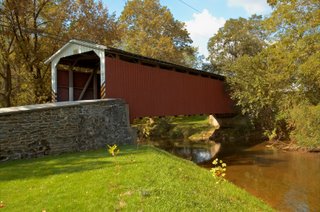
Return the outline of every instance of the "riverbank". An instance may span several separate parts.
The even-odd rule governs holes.
[[[114,158],[104,150],[45,157],[37,159],[13,161],[0,164],[0,185],[2,206],[8,211],[104,211],[108,210],[149,211],[245,211],[249,209],[253,211],[271,211],[272,209],[260,200],[252,196],[245,191],[228,182],[216,183],[210,172],[189,161],[184,160],[158,149],[144,146],[140,147],[128,146],[120,148],[120,154]]]
[[[202,115],[197,115],[193,116],[181,116],[173,117],[151,118],[146,118],[139,120],[135,120],[132,126],[134,128],[137,130],[138,140],[143,142],[146,140],[154,140],[177,139],[182,139],[194,141],[194,142],[207,141],[214,132],[216,128],[210,124],[208,116]]]
[[[266,143],[266,147],[269,148],[275,148],[279,150],[286,151],[303,152],[316,153],[320,153],[320,146],[318,147],[307,147],[299,146],[296,142],[292,141],[283,141],[274,140],[270,141],[267,141]]]
[[[208,116],[202,115],[197,115],[193,116],[184,116],[160,118],[156,118],[152,119],[148,118],[136,121],[133,126],[138,132],[138,141],[144,143],[149,140],[160,141],[182,139],[196,143],[206,143],[215,141],[215,142],[220,143],[224,146],[230,146],[237,145],[249,147],[265,141],[268,148],[275,148],[279,150],[290,151],[320,153],[320,146],[316,147],[310,147],[302,146],[293,141],[283,141],[275,140],[267,141],[269,139],[260,131],[253,130],[248,120],[242,116],[237,116],[226,119],[220,119],[219,122],[222,122],[222,127],[218,129],[210,123]]]

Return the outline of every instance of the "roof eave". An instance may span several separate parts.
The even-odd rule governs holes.
[[[67,49],[69,45],[74,44],[81,45],[79,46],[84,46],[90,48],[99,50],[103,50],[107,49],[107,47],[103,45],[96,44],[78,40],[72,39],[56,52],[49,58],[43,63],[47,64],[50,63],[52,61],[62,52],[66,49]]]

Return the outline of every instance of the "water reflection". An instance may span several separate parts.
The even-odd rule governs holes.
[[[221,150],[218,154],[219,158],[224,160],[228,164],[227,173],[227,179],[237,185],[243,188],[252,194],[262,199],[267,202],[276,209],[282,211],[320,211],[320,154],[311,153],[284,152],[273,149],[266,148],[264,143],[252,147],[226,146],[222,145]],[[199,164],[204,167],[211,168],[212,166],[211,162],[213,157],[217,155],[217,146],[214,142],[202,144],[183,141],[162,141],[160,142],[153,142],[154,145],[171,153]]]
[[[264,143],[243,150],[239,150],[236,154],[224,154],[221,151],[221,156],[228,165],[227,174],[227,179],[232,182],[264,200],[277,209],[283,211],[320,211],[320,154],[308,153],[286,152],[266,148]]]

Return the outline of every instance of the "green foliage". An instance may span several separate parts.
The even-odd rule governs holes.
[[[174,126],[170,124],[170,118],[166,117],[161,118],[155,119],[154,125],[152,133],[152,136],[157,137],[165,137],[169,132],[172,128]]]
[[[144,125],[139,125],[143,127],[141,129],[142,135],[142,137],[148,139],[150,138],[150,135],[153,128],[153,125],[154,121],[150,118],[144,118],[147,119],[147,120]]]
[[[319,32],[319,27],[320,15],[319,13],[320,5],[318,0],[268,0],[269,4],[273,7],[273,11],[271,15],[266,20],[264,25],[269,32],[274,34],[272,35],[280,40],[299,40],[304,37]]]
[[[320,51],[318,50],[313,54],[305,60],[305,62],[298,68],[300,69],[299,80],[301,86],[300,93],[312,104],[319,104],[320,102]],[[319,44],[320,45],[320,41]],[[320,46],[319,47],[320,50]]]
[[[193,66],[196,61],[196,49],[191,46],[192,41],[189,34],[185,28],[185,24],[174,19],[174,18],[169,9],[161,5],[160,4],[159,0],[133,0],[127,2],[120,16],[120,20],[124,35],[119,46],[125,50],[138,54],[183,65]]]
[[[217,34],[210,38],[208,45],[209,57],[207,58],[211,61],[211,69],[209,66],[205,67],[215,71],[216,72],[227,76],[231,76],[235,74],[233,70],[230,66],[235,60],[244,55],[253,56],[260,52],[266,44],[265,43],[266,36],[261,26],[262,16],[254,15],[248,19],[243,18],[235,19],[230,19],[225,23],[224,27],[220,28]]]
[[[319,96],[320,86],[320,61],[319,63],[320,55],[320,27],[320,5],[318,0],[311,0],[307,1],[303,0],[288,0],[284,1],[275,0],[269,2],[274,8],[274,10],[270,17],[266,19],[264,24],[269,33],[272,33],[275,39],[275,46],[281,47],[283,64],[273,64],[281,71],[280,75],[290,75],[292,79],[287,86],[292,86],[298,98],[296,102],[306,101],[312,104],[318,104],[320,100]]]
[[[263,51],[254,57],[246,56],[240,58],[232,64],[232,70],[236,73],[236,77],[229,77],[227,80],[230,86],[232,98],[236,100],[237,105],[240,106],[242,113],[248,115],[255,124],[259,126],[264,130],[271,132],[281,125],[285,116],[283,113],[289,108],[301,100],[301,96],[296,91],[296,79],[294,75],[295,66],[290,61],[290,55],[286,54],[284,47],[280,45],[273,45]]]
[[[108,149],[108,152],[113,156],[115,156],[119,154],[120,150],[116,144],[112,145],[114,146],[107,145]]]
[[[305,60],[299,56],[298,49],[294,50],[290,50],[286,45],[280,42],[269,47],[254,57],[244,56],[235,61],[232,65],[232,70],[236,73],[236,77],[229,77],[227,80],[230,86],[232,98],[236,100],[237,105],[242,109],[242,113],[249,115],[253,122],[261,126],[263,130],[274,138],[287,137],[288,133],[285,126],[288,116],[288,112],[293,106],[303,102],[309,102],[313,104],[319,104],[319,97],[320,85],[316,77],[320,71],[318,67],[318,63],[316,59],[318,57],[316,53]],[[314,68],[311,72],[307,67]],[[277,137],[273,132],[277,131]]]
[[[270,141],[274,140],[277,136],[277,131],[276,133],[277,129],[278,128],[274,128],[272,131],[268,130],[266,130],[264,131],[264,135],[268,137],[269,141]]]
[[[168,137],[169,132],[172,130],[173,126],[170,122],[171,117],[152,118],[146,117],[141,120],[135,123],[135,126],[137,126],[138,132],[138,137],[141,139],[148,139],[146,140],[153,138],[161,138]]]
[[[226,169],[227,165],[223,161],[218,159],[217,157],[212,163],[214,166],[215,167],[211,168],[210,172],[211,172],[213,177],[215,178],[216,182],[216,184],[220,183],[220,182],[225,180],[225,178],[224,178],[226,174]]]
[[[314,106],[307,105],[303,105],[301,106],[297,106],[293,108],[290,112],[290,118],[291,126],[293,130],[291,134],[291,138],[297,142],[300,146],[309,147],[313,148],[314,147],[320,147],[320,132],[319,128],[320,124],[320,105]]]
[[[316,105],[320,103],[320,19],[319,12],[320,6],[318,0],[270,0],[269,3],[274,9],[271,15],[265,19],[257,18],[252,20],[240,19],[227,21],[224,27],[220,29],[217,35],[211,38],[208,46],[212,68],[220,70],[226,74],[232,97],[243,113],[249,116],[252,122],[260,129],[264,130],[266,135],[271,139],[287,139],[292,128],[286,126],[290,123],[289,111],[297,105],[304,103]],[[269,46],[264,43],[267,38]]]

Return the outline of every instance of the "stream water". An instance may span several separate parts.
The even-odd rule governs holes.
[[[221,146],[221,151],[216,155],[216,147],[214,143],[201,144],[184,141],[162,141],[160,142],[153,142],[154,145],[183,158],[193,161],[203,167],[208,168],[212,167],[211,161],[214,156],[218,157],[228,164],[226,179],[246,190],[250,193],[262,199],[276,209],[280,211],[320,211],[320,153],[314,153],[283,152],[275,149],[267,148],[265,143],[263,143],[249,147],[239,147],[234,145],[227,147]]]

